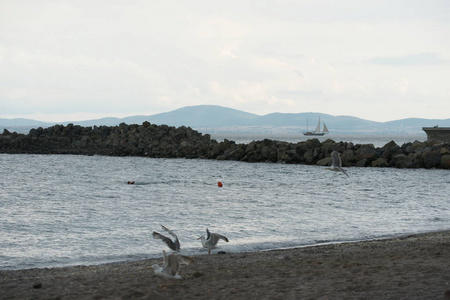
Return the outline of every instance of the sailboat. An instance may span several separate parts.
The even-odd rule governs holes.
[[[306,136],[322,136],[328,133],[329,133],[329,131],[325,123],[323,123],[323,131],[321,131],[320,120],[320,116],[319,119],[316,129],[313,131],[309,131],[308,128],[308,122],[307,125],[307,131],[303,133]]]

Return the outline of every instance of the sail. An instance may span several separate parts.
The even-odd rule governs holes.
[[[323,132],[325,133],[329,133],[329,131],[325,123],[323,123],[324,127]]]
[[[319,121],[315,130],[316,133],[320,133],[320,119],[319,117]]]

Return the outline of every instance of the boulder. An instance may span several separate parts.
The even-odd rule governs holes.
[[[330,166],[332,163],[332,159],[331,157],[327,157],[322,159],[321,159],[316,162],[317,165],[320,166]]]
[[[446,154],[441,157],[441,164],[442,168],[446,169],[450,169],[450,154]]]
[[[374,167],[388,167],[389,165],[389,163],[386,158],[382,157],[381,157],[377,159],[371,163],[371,166]]]
[[[368,166],[370,162],[369,161],[367,158],[364,158],[356,162],[355,166],[358,167],[364,167]]]
[[[360,160],[365,158],[371,161],[375,160],[377,157],[377,151],[373,145],[374,144],[366,144],[364,145],[360,145],[360,147],[355,151],[356,160]]]
[[[429,169],[430,168],[436,168],[440,166],[442,157],[439,152],[433,151],[427,151],[429,152],[425,152],[422,157],[425,168]]]

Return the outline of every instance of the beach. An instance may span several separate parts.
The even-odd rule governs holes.
[[[0,270],[0,299],[447,299],[450,295],[450,231],[443,231],[379,240],[333,244],[259,252],[218,254],[217,250],[210,255],[193,256],[195,262],[190,265],[182,265],[181,274],[185,280],[168,280],[155,276],[153,270],[148,267],[155,263],[162,264],[162,259],[157,259],[90,266],[75,266],[71,267],[15,270]]]

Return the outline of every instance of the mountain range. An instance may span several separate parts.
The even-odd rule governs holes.
[[[211,105],[197,105],[184,107],[168,112],[146,116],[140,115],[118,118],[111,117],[84,121],[48,122],[20,118],[10,119],[0,119],[0,128],[1,132],[6,129],[20,133],[27,133],[31,128],[48,127],[58,124],[66,125],[71,123],[82,126],[115,126],[121,123],[132,124],[141,124],[145,121],[159,125],[164,124],[177,127],[182,126],[188,126],[203,133],[225,133],[229,132],[242,133],[298,133],[303,131],[315,129],[319,119],[327,125],[330,133],[343,134],[397,134],[401,135],[418,134],[424,134],[422,127],[430,127],[434,126],[445,127],[450,127],[450,119],[434,119],[410,118],[386,122],[376,122],[350,116],[336,116],[320,113],[273,113],[265,115],[259,115],[221,106]]]

